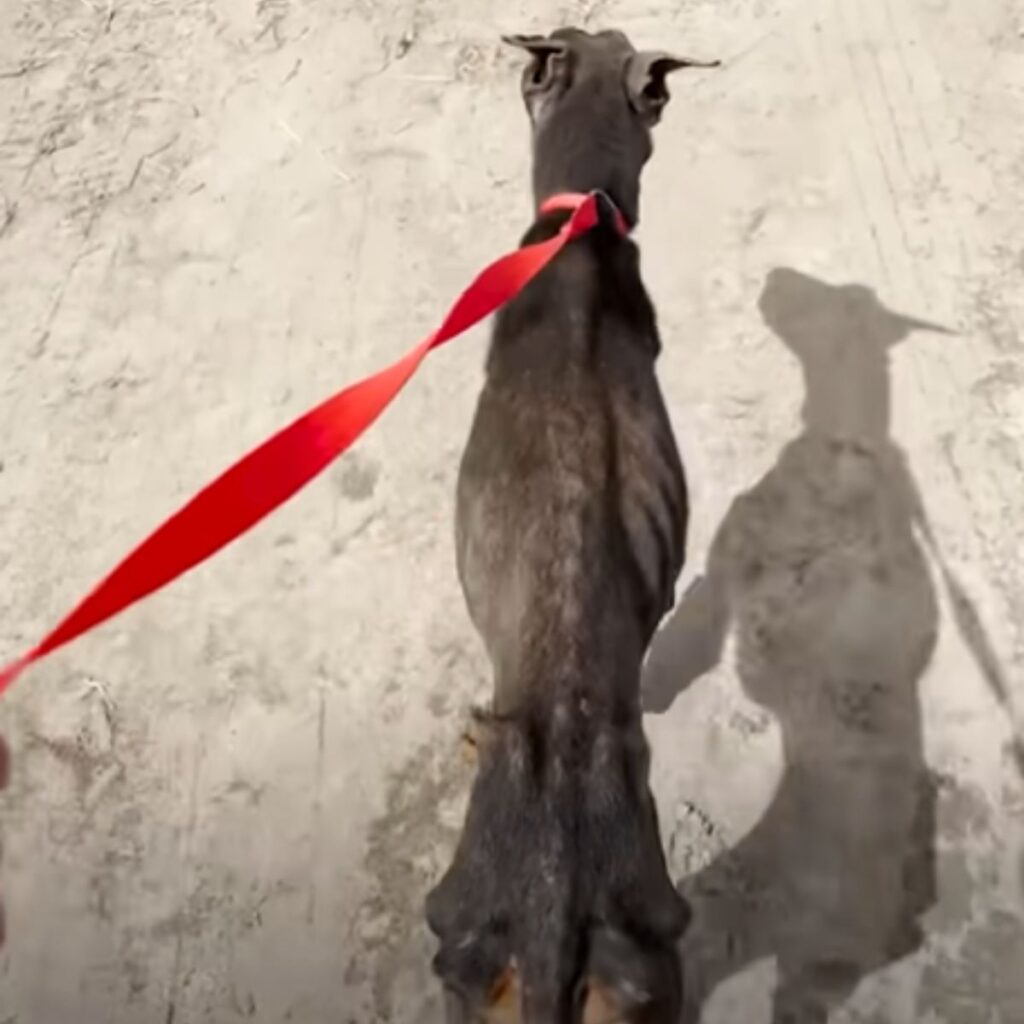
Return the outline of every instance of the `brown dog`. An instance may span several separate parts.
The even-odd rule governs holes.
[[[497,317],[483,390],[459,474],[456,530],[459,574],[470,613],[494,665],[493,709],[480,717],[479,767],[455,861],[427,901],[428,922],[441,943],[434,967],[446,987],[449,1022],[524,1021],[528,1024],[671,1023],[678,1017],[682,987],[675,947],[689,913],[667,874],[648,777],[648,749],[642,729],[638,687],[642,660],[657,623],[673,603],[674,585],[683,563],[688,502],[682,467],[654,371],[660,343],[653,308],[641,280],[637,247],[614,229],[607,204],[603,223],[569,247]],[[623,33],[564,29],[548,37],[509,38],[532,56],[521,83],[533,127],[534,193],[538,204],[557,192],[604,190],[632,226],[638,217],[640,171],[652,152],[651,131],[668,99],[666,74],[696,62],[635,50]],[[527,244],[554,236],[568,214],[540,215],[523,240]]]

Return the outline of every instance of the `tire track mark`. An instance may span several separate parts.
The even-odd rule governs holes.
[[[855,156],[849,142],[849,132],[843,131],[843,148],[849,171],[862,215],[868,230],[882,277],[886,283],[891,286],[892,277],[877,224],[872,216],[861,176],[857,167]],[[833,107],[836,92],[834,77],[829,71],[831,63],[827,58],[824,41],[821,33],[817,33],[815,50],[818,61],[819,78],[828,89]]]
[[[933,173],[938,180],[941,176],[940,167],[932,137],[923,113],[923,108],[914,77],[910,70],[903,43],[903,39],[896,23],[890,0],[882,0],[886,18],[895,47],[897,60],[905,78],[913,112],[920,131]]]
[[[316,893],[316,869],[318,862],[322,836],[323,798],[326,721],[326,688],[322,678],[319,682],[316,730],[316,750],[313,775],[313,797],[311,809],[311,844],[306,915],[306,922],[309,927],[313,927],[315,923]]]
[[[863,78],[854,54],[849,27],[845,17],[839,12],[838,17],[841,46],[850,71],[851,81],[883,178],[890,203],[905,251],[909,254],[911,250],[906,225],[900,213],[900,207],[896,187],[878,130],[877,120],[873,115],[865,93]],[[834,10],[842,12],[842,2],[834,2]]]
[[[205,742],[200,738],[195,743],[188,801],[187,818],[183,834],[179,903],[183,905],[187,902],[188,882],[192,873],[196,834],[198,830],[198,796],[200,772],[205,755]],[[184,955],[184,929],[179,928],[175,937],[175,945],[169,982],[167,1006],[163,1024],[175,1024],[180,996]]]
[[[932,309],[932,294],[922,277],[921,266],[911,245],[910,232],[900,208],[896,177],[884,151],[878,118],[873,116],[850,38],[849,24],[841,21],[842,41],[861,112],[871,138],[911,273],[911,279],[922,303]],[[989,515],[989,511],[975,500],[975,493],[955,470],[948,451],[940,461],[945,468],[944,476],[962,503],[976,555],[988,567],[987,576],[1012,620],[1012,582],[996,569],[1002,560],[990,531],[983,530],[980,525]],[[915,349],[907,354],[916,391],[925,399],[939,390],[953,393],[962,390],[963,372],[958,372],[951,362],[947,349],[941,347],[930,352],[928,362],[935,369],[925,373],[921,356]],[[1012,482],[1001,479],[998,473],[982,467],[981,472],[986,488],[995,493],[1002,508],[1008,510],[1014,505],[1009,493]],[[888,110],[892,129],[899,143],[899,130],[894,103],[877,54],[873,52],[871,57],[878,85]],[[855,185],[861,186],[854,153],[847,144],[846,153]],[[962,253],[968,248],[963,233],[957,226],[955,235]],[[928,135],[929,159],[935,160],[935,150]],[[941,179],[941,170],[934,164],[934,177]],[[909,174],[909,161],[905,159],[904,163]],[[972,365],[978,366],[978,359],[972,359]],[[861,195],[863,206],[867,200]]]
[[[948,471],[947,475],[959,499],[968,511],[971,537],[986,565],[993,567],[987,574],[1008,611],[1013,608],[1013,580],[1007,580],[994,568],[1003,562],[990,537],[978,527],[986,512],[978,503],[976,489],[971,487],[956,464],[951,446],[947,443],[942,446],[942,459]],[[916,83],[907,58],[903,39],[898,29],[890,0],[881,0],[906,84],[906,90],[929,158],[932,182],[932,196],[937,191],[944,195],[950,194],[930,130],[924,116]],[[933,354],[933,364],[939,367],[945,388],[952,394],[961,389],[965,374],[963,366],[958,370],[951,360],[946,347],[941,345]],[[974,270],[965,235],[954,210],[953,215],[942,218],[942,223],[949,229],[957,245],[961,276],[973,276]],[[980,472],[1004,509],[1012,509],[1012,482],[982,464],[975,472]],[[977,377],[983,375],[989,362],[982,353],[961,347],[959,354],[961,362],[965,359],[968,376]],[[998,421],[1002,411],[989,404],[994,423]],[[924,47],[934,61],[934,54],[923,38]]]
[[[865,84],[853,51],[852,38],[848,22],[842,13],[843,7],[841,0],[836,0],[833,5],[836,17],[841,46],[850,74],[851,84],[881,175],[885,191],[901,245],[910,265],[910,277],[920,296],[924,294],[915,260],[907,226],[901,212],[897,188],[887,159],[876,119],[872,112],[865,90]],[[909,358],[914,388],[920,397],[925,400],[928,393],[922,368],[915,349],[911,346]]]

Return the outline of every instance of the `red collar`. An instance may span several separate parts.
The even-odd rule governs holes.
[[[625,217],[608,194],[600,190],[595,190],[589,193],[568,192],[555,194],[542,202],[539,209],[542,214],[558,210],[576,211],[592,197],[599,202],[603,199],[612,210],[615,225],[620,234],[624,237],[630,233],[630,227]]]

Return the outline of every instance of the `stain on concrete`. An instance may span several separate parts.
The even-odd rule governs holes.
[[[985,920],[968,928],[960,939],[943,946],[925,967],[916,1004],[917,1019],[928,1019],[929,1013],[946,1024],[1017,1024],[1024,1016],[1024,921],[1014,913],[1000,910],[991,912]]]
[[[938,869],[942,898],[931,910],[927,919],[928,930],[930,934],[952,935],[960,931],[972,915],[972,899],[977,883],[972,856],[965,849],[956,848],[941,853],[938,859]]]
[[[949,842],[962,843],[984,838],[991,828],[992,812],[988,798],[978,787],[955,779],[947,775],[941,781],[941,806],[940,817],[942,837]]]
[[[349,452],[332,472],[332,478],[340,494],[352,502],[365,502],[373,496],[381,470],[380,465],[373,460],[356,452]]]
[[[472,769],[455,742],[438,741],[424,745],[389,777],[384,812],[369,827],[364,863],[371,890],[357,910],[355,928],[357,951],[350,956],[345,972],[348,983],[367,982],[373,1001],[362,1021],[386,1024],[399,1020],[417,1021],[414,1006],[402,1005],[399,999],[408,986],[430,999],[439,996],[429,966],[434,944],[427,931],[423,913],[424,896],[441,875],[457,842],[460,826],[459,814],[468,791]]]

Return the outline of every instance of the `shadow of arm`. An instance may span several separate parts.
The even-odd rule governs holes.
[[[688,686],[717,665],[721,659],[729,621],[728,605],[724,582],[712,567],[707,575],[698,577],[691,585],[652,641],[643,669],[641,688],[644,711],[652,713],[663,713]]]

